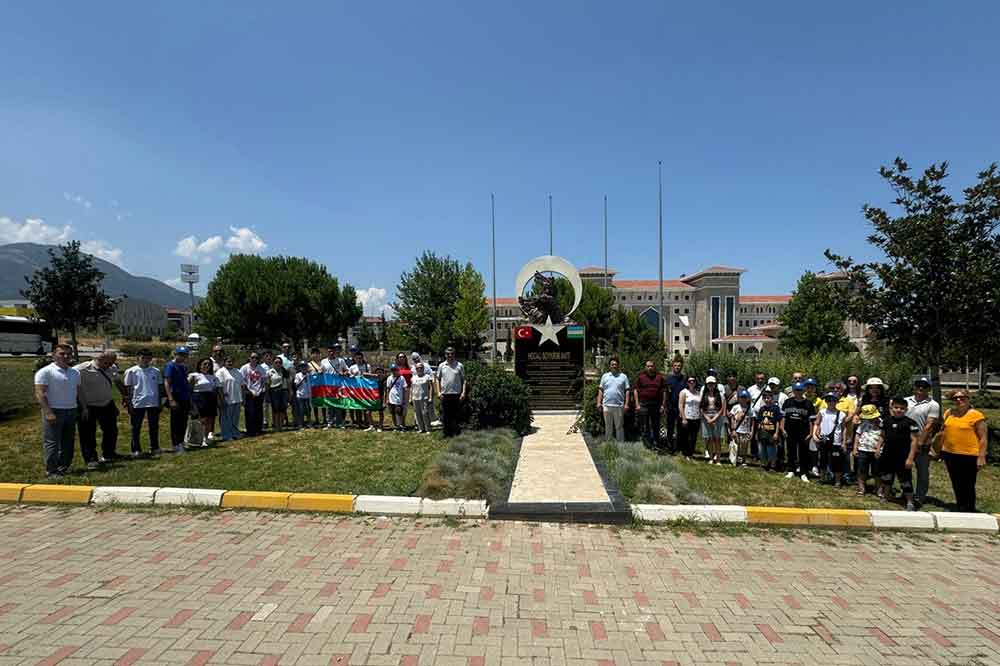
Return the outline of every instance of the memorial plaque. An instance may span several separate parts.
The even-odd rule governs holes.
[[[546,255],[531,260],[519,272],[516,282],[516,291],[522,312],[529,323],[514,329],[515,372],[532,390],[531,404],[534,409],[567,410],[579,409],[582,400],[585,335],[584,327],[567,321],[567,317],[579,306],[583,291],[579,273],[571,263],[561,257]],[[565,313],[557,298],[556,274],[565,278],[573,289],[572,306]],[[526,295],[524,289],[532,283],[531,292]]]
[[[515,345],[515,372],[532,390],[531,404],[533,409],[544,410],[578,410],[582,401],[584,351],[585,341],[583,327],[571,324],[561,328],[555,335],[555,341],[548,339],[542,342],[543,334],[533,326],[522,326],[514,329]]]

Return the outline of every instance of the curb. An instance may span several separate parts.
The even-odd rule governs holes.
[[[487,501],[456,498],[439,500],[416,497],[228,490],[191,488],[104,486],[100,487],[48,484],[0,483],[0,503],[43,504],[194,506],[227,509],[277,510],[392,516],[403,515],[472,518],[489,518]],[[631,504],[633,518],[646,522],[667,524],[682,521],[722,524],[868,529],[900,529],[997,534],[1000,530],[1000,514],[944,512],[918,512],[822,508],[817,509],[723,505],[673,505]]]

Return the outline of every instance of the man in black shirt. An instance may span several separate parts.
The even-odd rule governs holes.
[[[883,428],[883,446],[879,463],[881,482],[878,495],[883,502],[889,499],[895,478],[899,479],[906,504],[906,510],[911,511],[915,510],[913,499],[912,469],[918,448],[918,437],[919,427],[914,420],[906,416],[908,405],[904,397],[893,397],[890,404],[890,416],[885,420]]]
[[[786,399],[782,409],[784,416],[784,427],[786,435],[787,468],[786,479],[799,475],[803,482],[808,482],[808,472],[812,466],[809,442],[811,437],[812,425],[816,412],[813,402],[803,397],[804,387],[803,382],[797,382],[792,385],[792,396]]]

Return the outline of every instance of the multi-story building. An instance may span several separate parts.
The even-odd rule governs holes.
[[[740,293],[740,278],[746,269],[726,266],[712,266],[689,275],[682,275],[676,279],[663,281],[663,316],[665,337],[670,351],[684,356],[695,350],[722,350],[760,353],[772,352],[777,348],[778,317],[791,299],[791,295],[744,295]],[[637,311],[642,319],[656,329],[659,322],[659,280],[620,280],[615,278],[617,271],[594,267],[579,269],[581,279],[610,289],[617,305]],[[497,298],[498,341],[505,343],[510,340],[510,331],[524,321],[516,298]]]
[[[115,299],[111,321],[118,326],[118,331],[121,336],[139,336],[160,337],[164,335],[167,323],[167,312],[164,307],[145,300],[125,296]]]

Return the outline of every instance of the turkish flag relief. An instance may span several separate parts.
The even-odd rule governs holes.
[[[522,326],[515,329],[515,335],[517,339],[523,339],[527,340],[532,339],[533,335],[533,331],[532,327],[528,326]]]

